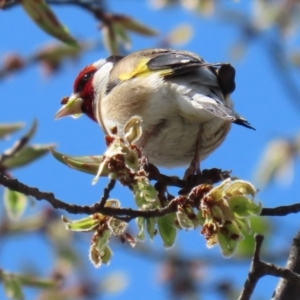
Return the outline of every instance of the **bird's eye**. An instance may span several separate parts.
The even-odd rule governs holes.
[[[91,71],[85,72],[81,72],[77,78],[74,83],[74,91],[77,92],[81,92],[83,90],[87,83],[95,73],[96,71],[97,70],[93,70]]]
[[[82,78],[83,81],[86,81],[90,79],[90,77],[96,72],[92,71],[94,72],[89,72],[85,74]]]

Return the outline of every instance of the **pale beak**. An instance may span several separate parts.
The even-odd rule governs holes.
[[[82,105],[83,101],[82,98],[80,98],[79,94],[72,94],[70,98],[68,99],[67,103],[62,106],[57,112],[55,115],[55,118],[56,120],[62,118],[66,116],[71,116],[75,118],[78,118],[82,113]]]

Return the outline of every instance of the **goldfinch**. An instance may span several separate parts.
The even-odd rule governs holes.
[[[206,62],[200,57],[192,52],[167,49],[146,49],[124,56],[114,56],[99,60],[83,69],[75,80],[73,94],[63,102],[63,106],[56,114],[56,119],[69,115],[85,114],[100,125],[105,133],[109,133],[112,128],[117,127],[118,134],[122,136],[124,126],[132,116],[140,116],[142,120],[142,135],[137,144],[142,148],[142,152],[151,163],[160,166],[172,167],[191,164],[193,174],[198,168],[198,163],[209,155],[223,142],[233,123],[249,128],[254,129],[247,121],[233,110],[233,105],[229,97],[235,88],[235,69],[228,63],[211,64]]]

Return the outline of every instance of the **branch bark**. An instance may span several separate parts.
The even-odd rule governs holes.
[[[273,295],[272,300],[298,300],[300,297],[300,282],[296,282],[282,278],[279,282]],[[300,274],[300,231],[299,231],[293,240],[292,246],[290,252],[287,263],[286,268],[287,269],[297,274]]]
[[[137,217],[151,218],[163,216],[169,213],[177,211],[177,203],[184,200],[184,196],[178,196],[171,200],[166,207],[159,209],[154,209],[145,211],[128,208],[120,208],[104,207],[104,205],[109,196],[109,192],[113,189],[115,182],[111,181],[106,189],[100,203],[96,203],[91,206],[84,206],[69,204],[56,198],[54,194],[50,192],[44,192],[34,187],[30,187],[16,179],[10,178],[7,175],[0,173],[0,184],[12,190],[14,190],[33,197],[37,200],[46,200],[56,209],[61,209],[73,214],[85,214],[89,215],[97,213],[100,213],[122,219],[122,220],[129,221]],[[300,203],[299,203],[288,206],[283,206],[272,208],[263,208],[260,216],[282,216],[300,212]],[[156,178],[154,175],[151,179],[157,180],[161,179],[162,183],[167,185],[176,186],[183,188],[181,191],[185,189],[183,182],[186,182],[175,177],[169,177],[159,173]],[[212,169],[212,174],[220,172],[220,170]],[[187,183],[188,189],[191,188],[190,183]],[[202,176],[200,181],[204,179]],[[215,177],[219,180],[221,179]]]
[[[284,281],[288,282],[292,287],[297,287],[296,294],[296,298],[291,298],[290,293],[281,298],[277,298],[276,300],[286,300],[284,299],[294,300],[299,299],[300,291],[300,276],[291,270],[287,268],[281,268],[273,264],[267,263],[260,260],[260,252],[264,236],[259,234],[255,236],[256,244],[251,266],[248,276],[243,289],[238,300],[249,300],[253,293],[257,283],[261,278],[267,275],[278,277],[282,277]],[[300,244],[299,241],[298,239],[298,244]]]

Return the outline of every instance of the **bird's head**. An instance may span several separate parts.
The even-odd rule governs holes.
[[[70,97],[64,97],[61,103],[63,105],[55,115],[55,119],[59,119],[66,116],[70,116],[77,117],[84,113],[93,120],[97,123],[97,119],[96,112],[97,102],[105,95],[107,88],[109,77],[110,72],[114,65],[120,58],[115,56],[104,59],[99,60],[92,64],[87,66],[79,73],[74,82],[73,88],[73,92]]]

